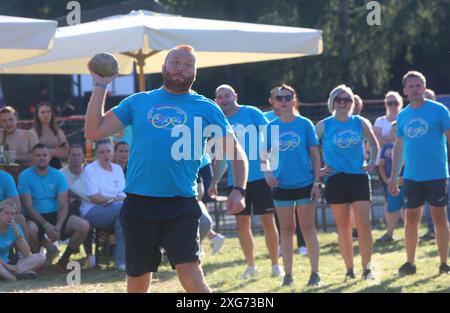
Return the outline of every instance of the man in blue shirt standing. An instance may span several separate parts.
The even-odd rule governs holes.
[[[241,276],[242,279],[246,279],[256,275],[257,273],[253,251],[253,241],[251,229],[251,218],[252,214],[260,216],[271,261],[272,267],[271,271],[273,277],[285,275],[278,263],[278,245],[279,235],[275,225],[274,213],[275,211],[271,193],[271,189],[264,179],[264,174],[261,168],[260,159],[260,149],[263,137],[262,128],[267,126],[268,122],[264,115],[258,108],[237,103],[237,95],[234,89],[228,85],[222,85],[216,88],[216,101],[219,105],[232,126],[239,141],[244,148],[249,161],[249,170],[247,192],[245,197],[246,203],[246,209],[238,214],[236,216],[237,229],[241,246],[247,263],[247,268]],[[226,168],[218,159],[213,171],[214,175],[211,184],[213,193],[217,192],[216,187]],[[233,185],[232,172],[231,166],[228,166],[228,186],[230,191]]]
[[[422,209],[425,201],[429,203],[431,212],[435,227],[436,238],[441,264],[439,268],[439,273],[450,274],[450,268],[447,263],[449,244],[449,227],[447,219],[446,206],[448,202],[448,168],[446,138],[450,140],[450,111],[440,103],[425,98],[426,79],[422,73],[415,71],[409,71],[403,78],[404,93],[408,98],[410,102],[409,106],[402,110],[397,117],[397,139],[394,145],[392,171],[389,187],[391,193],[395,196],[399,194],[398,179],[403,159],[405,159],[404,182],[404,194],[406,198],[406,214],[405,237],[407,260],[399,269],[399,276],[416,274],[416,268],[414,264],[415,252],[418,240],[418,227],[422,213]]]
[[[68,193],[69,187],[64,175],[57,170],[49,166],[51,156],[48,148],[44,145],[39,143],[32,148],[32,160],[33,166],[23,171],[19,177],[19,191],[23,205],[29,219],[30,233],[30,243],[34,246],[32,251],[37,252],[46,234],[50,241],[64,240],[70,238],[68,245],[64,253],[58,262],[58,266],[62,271],[66,271],[70,256],[75,252],[84,241],[90,229],[89,222],[74,215],[69,215],[68,198]]]
[[[233,134],[230,126],[220,109],[215,103],[191,90],[196,74],[196,56],[192,46],[182,45],[169,50],[162,68],[163,86],[155,90],[135,94],[125,99],[116,107],[104,114],[103,111],[107,85],[116,77],[102,77],[91,71],[94,83],[93,93],[89,102],[86,116],[85,135],[89,140],[97,140],[111,135],[128,126],[132,127],[132,142],[127,171],[125,194],[127,194],[121,214],[121,219],[124,235],[128,292],[147,292],[151,283],[152,273],[156,271],[161,261],[161,247],[165,250],[173,268],[177,271],[178,277],[184,289],[189,292],[211,292],[203,277],[199,261],[198,219],[201,215],[201,210],[196,199],[197,191],[196,178],[207,139],[211,137],[226,153],[227,159],[232,159],[235,183],[227,203],[229,214],[238,213],[244,209],[244,196],[247,178],[247,162],[245,154]]]

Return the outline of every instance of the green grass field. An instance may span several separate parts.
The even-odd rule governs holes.
[[[239,276],[246,268],[237,238],[227,238],[220,254],[213,256],[208,242],[205,242],[205,255],[202,260],[202,264],[208,284],[216,292],[234,292],[238,293],[253,292],[262,293],[269,292],[273,293],[312,292],[385,292],[389,293],[408,292],[450,292],[450,276],[437,276],[439,263],[436,245],[432,242],[420,244],[417,251],[417,274],[411,277],[398,278],[396,274],[398,268],[404,261],[405,257],[404,252],[403,232],[400,228],[396,231],[397,241],[392,244],[382,245],[376,245],[372,263],[377,278],[375,282],[360,281],[361,269],[357,246],[355,241],[355,268],[357,279],[345,282],[344,277],[345,268],[337,246],[337,233],[321,233],[319,237],[321,248],[320,271],[324,286],[317,288],[306,288],[305,285],[309,276],[309,264],[307,256],[294,255],[294,287],[281,287],[282,278],[270,278],[270,263],[262,236],[255,236],[255,254],[259,271],[257,278],[248,280],[240,280]],[[66,275],[59,273],[54,267],[49,267],[37,280],[12,283],[0,282],[0,292],[70,292],[74,293],[97,292],[125,292],[125,274],[112,269],[99,269],[83,270],[81,276],[81,285],[69,287],[66,283]],[[176,273],[168,265],[163,265],[154,276],[151,292],[182,292],[183,290],[177,279]],[[380,231],[373,231],[374,238],[378,238],[384,232]],[[78,255],[73,258],[83,260],[82,255]]]

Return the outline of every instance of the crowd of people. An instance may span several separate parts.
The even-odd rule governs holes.
[[[282,286],[293,286],[294,233],[302,234],[310,264],[309,286],[323,285],[319,270],[320,247],[316,227],[316,202],[323,195],[335,218],[340,252],[345,266],[344,279],[355,279],[352,230],[356,229],[362,268],[361,278],[374,281],[376,275],[372,269],[373,243],[371,223],[372,175],[378,171],[385,190],[387,231],[376,243],[393,243],[396,226],[404,218],[405,230],[406,261],[398,270],[399,275],[416,274],[415,257],[422,207],[426,204],[433,223],[429,230],[436,239],[440,261],[438,270],[440,274],[450,274],[450,268],[447,263],[449,243],[448,208],[448,158],[446,140],[450,139],[450,114],[448,108],[432,99],[423,74],[412,70],[403,77],[403,88],[408,104],[403,110],[403,99],[399,92],[389,91],[385,97],[386,114],[376,120],[374,125],[360,114],[364,104],[349,86],[339,85],[331,91],[327,102],[330,115],[316,123],[301,115],[297,91],[285,83],[271,90],[269,100],[273,110],[263,113],[256,107],[238,104],[238,95],[232,86],[224,84],[216,87],[214,102],[191,90],[196,74],[196,55],[192,47],[183,45],[170,50],[163,64],[163,87],[132,95],[104,114],[105,89],[115,77],[102,77],[91,70],[94,88],[86,113],[85,134],[87,139],[97,141],[95,159],[85,163],[82,145],[69,145],[62,130],[57,127],[51,105],[47,102],[36,105],[34,128],[28,131],[18,129],[14,108],[6,107],[0,110],[0,120],[4,137],[17,153],[17,160],[28,166],[19,176],[17,190],[12,176],[0,170],[1,195],[0,214],[0,277],[11,280],[25,276],[33,276],[45,261],[42,252],[45,247],[47,261],[60,254],[54,242],[68,239],[68,245],[56,265],[64,271],[72,254],[83,244],[88,267],[96,265],[92,250],[93,229],[111,229],[115,236],[115,268],[127,273],[128,292],[145,292],[151,287],[152,273],[156,272],[164,255],[177,272],[181,284],[187,292],[210,292],[199,261],[202,254],[201,243],[205,238],[211,240],[214,254],[219,252],[226,238],[215,231],[206,205],[218,195],[218,184],[228,167],[227,213],[235,215],[238,238],[246,264],[241,280],[258,276],[251,224],[253,214],[260,216],[273,277],[283,277]],[[182,151],[174,151],[178,125],[197,132],[195,118],[201,118],[201,153],[199,158],[194,134]],[[131,147],[127,142],[111,143],[107,138],[121,131],[128,126],[133,132]],[[215,126],[214,136],[203,131],[209,126]],[[279,265],[279,254],[282,258],[283,268]],[[62,168],[62,159],[69,162]]]

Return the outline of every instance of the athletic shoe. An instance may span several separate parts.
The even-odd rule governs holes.
[[[272,268],[272,272],[271,276],[274,277],[279,277],[285,275],[285,274],[282,268],[278,265],[273,265]]]
[[[94,268],[96,265],[96,259],[94,255],[89,255],[91,256],[87,256],[85,263],[86,268]]]
[[[406,262],[399,268],[398,272],[399,276],[403,276],[412,275],[416,274],[416,266],[408,262]]]
[[[216,236],[212,238],[212,254],[214,255],[219,253],[223,245],[226,238],[226,237],[220,234],[217,234]]]
[[[364,280],[368,280],[366,281],[375,280],[375,278],[371,269],[366,269],[363,271],[362,278]]]
[[[51,244],[47,249],[46,247],[46,258],[45,263],[50,264],[52,264],[54,259],[59,256],[60,252],[60,251],[55,245]]]
[[[120,264],[116,266],[116,270],[123,272],[126,272],[126,265],[124,264]]]
[[[28,271],[17,275],[16,278],[18,280],[30,280],[35,279],[39,276],[38,275],[36,272],[32,271]]]
[[[308,287],[317,286],[322,286],[321,278],[317,272],[312,272],[310,276],[309,280],[307,284]]]
[[[426,233],[420,237],[420,241],[430,241],[435,239],[435,234],[433,232],[427,231],[427,233]]]
[[[358,238],[358,232],[356,228],[352,230],[352,238],[353,240],[357,240]]]
[[[257,275],[258,271],[256,267],[255,266],[251,267],[249,265],[245,271],[240,277],[240,279],[248,279]]]
[[[282,285],[282,287],[285,287],[293,285],[294,281],[292,275],[290,274],[285,274]]]
[[[376,243],[390,243],[394,242],[394,238],[390,235],[387,233],[386,232],[383,236],[376,240]]]
[[[297,254],[301,254],[299,255],[307,256],[308,252],[306,247],[304,246],[302,246],[300,247],[295,250],[296,255]]]
[[[445,274],[450,275],[450,266],[446,263],[442,263],[439,268],[439,274]]]
[[[351,269],[348,269],[345,275],[345,280],[350,279],[355,279],[355,274],[353,268],[349,268]]]

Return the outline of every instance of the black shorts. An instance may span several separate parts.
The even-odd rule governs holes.
[[[335,204],[352,203],[358,201],[371,201],[371,184],[369,176],[366,174],[353,174],[340,173],[333,175],[327,179],[325,187],[325,198],[328,204]]]
[[[286,189],[284,188],[274,187],[272,190],[272,196],[274,200],[285,201],[295,200],[302,199],[309,199],[311,196],[312,184],[301,188]]]
[[[275,212],[274,205],[272,199],[272,195],[271,188],[269,187],[264,179],[263,179],[247,183],[245,202],[246,208],[242,211],[235,215],[261,215]],[[232,187],[229,187],[229,194],[232,190]]]
[[[139,217],[133,214],[135,210],[134,206],[144,206],[148,205],[149,201],[155,202],[157,198],[140,196],[141,199],[135,198],[130,201],[127,196],[120,217],[123,230],[125,249],[125,255],[127,276],[138,277],[150,272],[157,272],[159,266],[161,262],[161,247],[165,250],[173,269],[178,264],[193,262],[199,262],[199,215],[195,214],[179,215],[169,219],[151,219]],[[188,198],[183,202],[187,205],[198,207],[198,212],[202,212],[201,211],[195,198]],[[171,200],[165,197],[160,204],[162,209]],[[197,212],[197,208],[191,208],[186,211],[193,212]],[[179,201],[179,199],[175,199],[172,201]]]
[[[53,212],[51,213],[41,214],[42,217],[49,223],[53,225],[56,225],[57,221],[57,217],[58,213],[57,212]],[[66,234],[66,225],[71,215],[70,213],[69,213],[64,221],[62,225],[60,236],[60,240],[64,241],[65,240],[70,236]],[[32,220],[37,224],[38,228],[38,236],[39,242],[43,240],[44,238],[45,231],[42,225],[41,225],[36,221]]]
[[[416,181],[405,179],[403,187],[406,200],[405,208],[416,208],[424,205],[425,201],[431,205],[437,207],[443,207],[447,205],[448,201],[448,183],[447,179],[443,179],[426,181]]]

